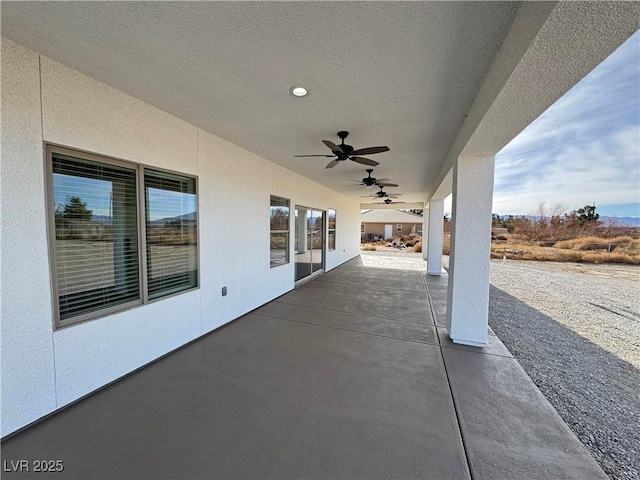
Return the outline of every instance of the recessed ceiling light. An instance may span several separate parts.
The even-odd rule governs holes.
[[[309,92],[307,88],[299,86],[295,86],[290,89],[290,93],[294,96],[298,97],[302,97],[307,96]]]

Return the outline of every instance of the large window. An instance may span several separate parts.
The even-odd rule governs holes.
[[[270,200],[270,264],[271,268],[289,263],[289,249],[290,211],[289,200],[281,197],[271,195]]]
[[[144,169],[145,206],[148,293],[150,300],[197,286],[197,248],[195,179],[159,171]]]
[[[335,250],[336,219],[336,211],[332,209],[328,209],[328,251]]]
[[[177,292],[197,287],[197,202],[194,178],[145,169],[137,165],[56,147],[47,146],[47,165],[49,169],[51,249],[56,325],[60,327],[117,311]],[[144,190],[144,201],[139,197],[139,184]]]

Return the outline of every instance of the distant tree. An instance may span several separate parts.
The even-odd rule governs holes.
[[[451,230],[450,214],[448,212],[446,213],[445,213],[443,217],[443,221],[444,225],[443,226],[443,230],[445,233],[449,233]]]
[[[591,205],[586,205],[582,208],[581,208],[576,211],[578,220],[582,225],[588,222],[597,222],[600,216],[599,214],[595,212],[596,207],[595,204]]]
[[[180,220],[170,220],[172,221],[168,221],[164,224],[168,227],[176,230],[180,230],[182,228],[183,222]]]
[[[270,220],[271,230],[284,230],[288,229],[289,219],[289,209],[275,206],[271,206],[271,216]]]
[[[505,218],[504,216],[502,219],[502,224],[503,228],[507,228],[508,232],[512,233],[515,227],[515,220],[514,216],[510,214]]]
[[[515,227],[515,219],[513,215],[503,216],[496,214],[492,214],[492,227],[506,228],[509,233],[512,233]]]
[[[62,217],[66,219],[89,220],[92,218],[92,214],[93,210],[88,210],[86,202],[82,201],[80,197],[76,196],[71,196],[64,205],[64,209],[62,213]]]

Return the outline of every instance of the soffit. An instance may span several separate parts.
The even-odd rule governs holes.
[[[273,162],[355,199],[366,193],[363,188],[347,188],[350,179],[364,178],[366,167],[347,161],[327,171],[327,158],[292,158],[296,154],[330,154],[320,140],[338,141],[337,130],[351,131],[346,143],[358,148],[387,144],[392,151],[369,157],[380,162],[373,176],[389,178],[400,187],[391,190],[402,194],[401,201],[422,202],[427,198],[430,181],[436,176],[520,5],[513,2],[2,2],[2,34],[55,60],[170,113]],[[295,84],[309,87],[311,94],[302,100],[291,96],[288,89]]]

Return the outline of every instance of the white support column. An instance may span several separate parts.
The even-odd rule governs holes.
[[[429,210],[427,204],[423,210],[423,216],[422,239],[422,256],[425,261],[428,259],[428,245],[429,231],[428,220]]]
[[[479,156],[477,157],[460,157],[454,166],[453,177],[453,205],[447,304],[447,328],[451,339],[455,343],[482,347],[487,343],[488,317],[492,195],[493,196],[494,156]]]
[[[429,203],[428,228],[429,233],[427,252],[427,273],[430,275],[441,275],[442,269],[443,228],[444,223],[443,219],[444,209],[444,199],[431,199]]]

